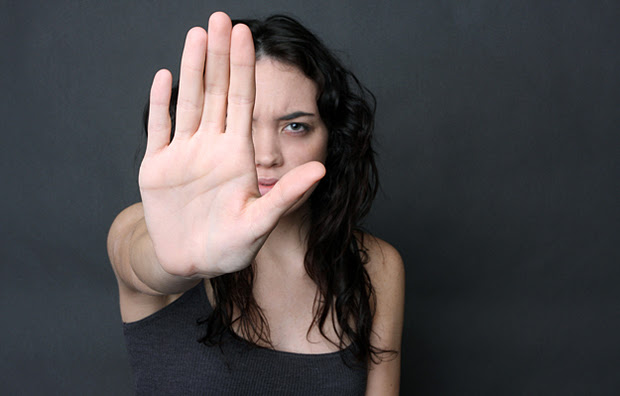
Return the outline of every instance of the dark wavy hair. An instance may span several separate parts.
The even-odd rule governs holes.
[[[367,214],[378,189],[378,176],[372,145],[372,135],[374,126],[375,98],[318,38],[293,18],[282,15],[275,15],[262,20],[235,20],[233,24],[244,23],[252,32],[257,59],[268,58],[296,67],[317,84],[318,92],[317,102],[320,116],[328,131],[326,174],[310,197],[309,230],[304,266],[309,276],[318,287],[313,307],[314,317],[307,334],[316,324],[324,338],[326,326],[333,326],[339,339],[338,344],[332,341],[342,352],[350,341],[357,362],[364,364],[369,360],[378,361],[381,353],[392,352],[380,349],[370,344],[375,299],[373,287],[365,266],[368,261],[368,254],[364,247],[364,234],[361,229],[361,221]],[[214,294],[215,306],[210,316],[199,320],[199,324],[206,324],[206,334],[199,340],[208,345],[219,345],[227,332],[256,346],[260,343],[272,346],[268,323],[252,293],[255,267],[252,265],[243,270],[210,279]],[[173,125],[171,134],[173,138],[177,90],[173,91],[170,109]],[[235,322],[238,326],[239,336],[231,329]],[[233,308],[237,308],[238,317],[233,317]],[[148,104],[144,120],[145,126],[148,116]],[[335,316],[330,317],[332,306]]]

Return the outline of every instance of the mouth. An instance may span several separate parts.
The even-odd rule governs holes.
[[[259,191],[261,195],[262,196],[268,193],[274,186],[277,183],[278,179],[274,178],[260,178],[259,177],[258,182]]]

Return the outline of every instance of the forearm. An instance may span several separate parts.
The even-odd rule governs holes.
[[[151,290],[139,290],[145,292],[151,292],[148,294],[162,294],[167,295],[181,293],[196,285],[200,278],[191,278],[174,275],[165,271],[157,258],[153,244],[148,232],[144,218],[138,221],[129,241],[129,261],[131,269],[137,280]]]

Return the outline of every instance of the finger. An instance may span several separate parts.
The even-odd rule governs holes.
[[[195,27],[188,32],[182,56],[179,84],[179,92],[177,105],[175,137],[182,139],[191,137],[198,128],[202,114],[203,104],[203,81],[207,40],[207,34],[203,28]]]
[[[154,153],[166,147],[170,142],[171,123],[169,109],[172,84],[172,75],[168,70],[162,69],[157,72],[154,78],[150,93],[149,110],[149,116],[147,126],[148,135],[146,153]]]
[[[226,133],[236,133],[251,136],[251,129],[254,103],[255,99],[255,54],[251,31],[246,25],[236,25],[232,31],[231,37],[230,60],[230,80],[228,96],[228,105]]]
[[[325,169],[324,165],[316,161],[312,161],[297,167],[286,173],[276,184],[272,190],[254,202],[252,217],[259,233],[266,233],[273,229],[281,217],[307,194],[309,194],[311,189],[325,174]]]
[[[230,38],[232,27],[230,18],[222,12],[217,12],[210,17],[208,29],[207,58],[205,76],[205,96],[203,114],[200,129],[205,129],[219,132],[223,132],[226,118],[226,107],[229,79]]]

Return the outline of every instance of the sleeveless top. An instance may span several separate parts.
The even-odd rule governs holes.
[[[305,354],[286,352],[254,346],[247,342],[236,339],[229,333],[225,335],[224,340],[220,345],[209,347],[197,341],[205,334],[205,324],[197,325],[197,319],[207,317],[212,311],[204,286],[204,282],[200,282],[168,306],[141,320],[123,324],[123,328],[137,395],[245,395],[364,395],[366,386],[367,368],[354,362],[352,345],[341,351],[319,354]]]

